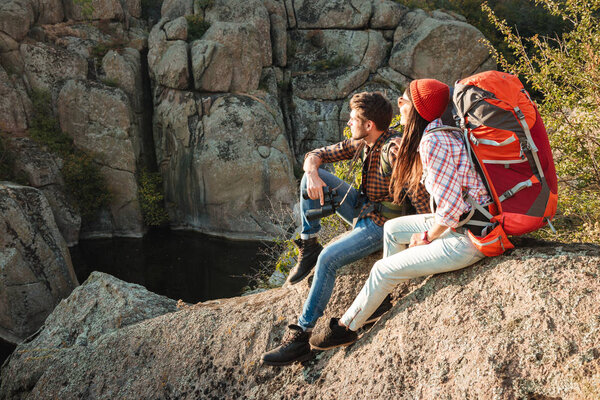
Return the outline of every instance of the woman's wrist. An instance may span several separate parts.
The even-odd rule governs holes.
[[[428,235],[428,231],[424,231],[421,235],[421,240],[426,244],[430,244],[431,242]]]

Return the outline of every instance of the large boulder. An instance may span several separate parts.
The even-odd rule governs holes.
[[[143,133],[151,131],[146,101],[146,94],[140,53],[137,49],[131,48],[126,48],[118,52],[111,49],[102,59],[102,67],[105,73],[106,80],[120,88],[127,94],[133,113],[135,129],[134,130],[140,133],[130,137],[134,149],[134,153],[141,157],[145,154],[152,153],[151,143],[149,143],[141,137]]]
[[[288,323],[295,323],[309,289],[308,279],[301,283],[248,296],[202,303],[94,336],[84,333],[79,344],[76,338],[82,336],[81,319],[50,317],[39,337],[18,347],[2,370],[0,398],[182,398],[312,399],[367,398],[429,399],[452,398],[512,399],[593,399],[600,393],[600,340],[598,320],[600,248],[593,245],[552,243],[520,248],[500,257],[485,260],[465,269],[403,284],[393,292],[394,306],[371,330],[362,331],[358,342],[350,347],[321,352],[313,361],[282,368],[260,366],[260,354],[280,343]],[[329,317],[342,315],[360,289],[376,256],[338,270],[333,296],[315,330],[321,330]],[[89,308],[89,297],[74,295],[64,303],[72,305],[60,312]],[[98,300],[98,308],[105,309],[114,302],[109,296]],[[83,326],[95,326],[98,317],[90,314]],[[64,344],[60,343],[61,337],[70,337]]]
[[[31,115],[31,103],[22,84],[20,79],[13,75],[8,75],[4,69],[0,65],[0,115],[3,115],[0,119],[0,131],[11,133],[21,132],[27,129],[28,125],[28,115]]]
[[[25,73],[30,86],[34,89],[50,91],[63,82],[70,79],[87,79],[88,64],[86,59],[77,53],[68,51],[60,47],[38,42],[34,44],[22,44],[20,47],[20,52],[25,65]]]
[[[143,222],[137,196],[138,188],[135,175],[137,170],[136,165],[139,156],[133,143],[139,143],[139,133],[135,128],[133,114],[129,99],[121,89],[102,85],[89,81],[78,81],[72,80],[67,82],[59,93],[57,104],[59,119],[62,130],[73,138],[75,146],[93,156],[96,163],[101,166],[101,171],[112,197],[108,218],[103,217],[97,228],[93,227],[86,228],[86,236],[107,235],[132,236],[141,236],[144,230]]]
[[[62,160],[45,150],[28,138],[16,138],[11,141],[11,147],[20,156],[15,160],[14,171],[17,175],[25,176],[29,184],[43,192],[50,206],[57,226],[68,246],[77,245],[81,224],[81,217],[66,194],[67,193],[60,169],[62,165]]]
[[[224,91],[236,92],[249,92],[258,88],[259,83],[262,70],[262,54],[260,48],[261,42],[259,33],[253,25],[247,23],[227,22],[214,22],[204,35],[202,40],[215,42],[220,44],[224,47],[215,52],[216,60],[222,60],[225,69],[231,67],[232,73],[230,87]],[[214,64],[212,68],[218,68],[218,64]],[[197,69],[196,64],[192,68]]]
[[[39,362],[28,371],[11,371],[7,373],[11,376],[0,377],[5,393],[1,394],[2,398],[12,398],[21,390],[22,378],[26,377],[34,382],[41,378],[47,369],[69,352],[71,347],[93,347],[96,341],[119,330],[148,319],[176,311],[177,307],[176,301],[147,291],[144,287],[124,282],[102,272],[93,272],[86,281],[74,290],[69,298],[59,303],[47,320],[43,329],[38,333],[33,342],[26,342],[21,345],[35,352],[47,350],[45,357],[40,357]],[[29,393],[31,387],[24,388]]]
[[[396,30],[394,36],[394,45],[388,64],[397,71],[413,79],[426,78],[434,78],[452,86],[457,80],[475,73],[481,71],[495,68],[495,64],[491,58],[482,33],[474,27],[449,15],[438,11],[430,16],[420,9],[406,14]]]
[[[369,78],[369,69],[363,66],[358,66],[347,68],[341,68],[315,73],[296,73],[292,79],[292,86],[294,94],[303,99],[313,99],[328,100],[343,99],[354,90],[362,85]]]
[[[205,13],[205,18],[208,23],[212,24],[224,22],[246,24],[252,27],[256,34],[256,39],[258,48],[255,50],[260,60],[260,66],[268,66],[272,64],[272,53],[270,21],[269,13],[261,0],[246,0],[241,2],[237,0],[214,0],[212,5]],[[244,45],[247,43],[241,42],[232,44],[234,49],[236,45]]]
[[[192,64],[192,68],[194,80],[194,88],[199,91],[216,92],[227,92],[231,86],[233,75],[233,70],[234,60],[228,47],[218,42],[210,40],[197,40],[192,43],[190,52]]]
[[[4,0],[0,6],[0,31],[4,33],[14,40],[19,42],[24,38],[35,21],[35,10],[31,0]]]
[[[380,32],[373,30],[346,30],[333,29],[329,30],[298,30],[290,32],[289,40],[294,43],[295,49],[294,57],[290,62],[290,69],[295,70],[306,71],[317,70],[321,67],[334,67],[326,65],[337,63],[342,68],[364,65],[372,74],[381,66],[387,55],[390,45],[383,37]]]
[[[340,128],[340,111],[341,101],[329,101],[307,100],[294,96],[292,99],[292,119],[294,127],[295,147],[294,149],[297,162],[302,164],[305,153],[319,147],[326,146],[339,141],[342,139]]]
[[[401,19],[409,10],[407,7],[402,5],[397,2],[390,0],[373,0],[373,14],[370,21],[370,27],[374,29],[395,29],[399,23]]]
[[[120,0],[92,0],[90,5],[72,0],[64,0],[66,18],[79,21],[90,19],[97,20],[111,20],[115,19],[122,20],[126,14]],[[137,3],[139,8],[140,0],[128,0],[133,2],[133,4]],[[135,6],[131,7],[135,9]]]
[[[272,206],[277,207],[281,202],[287,209],[294,201],[295,186],[292,174],[291,154],[284,132],[282,115],[276,100],[269,96],[262,98],[246,95],[224,95],[213,99],[198,97],[188,92],[164,91],[156,108],[154,125],[157,159],[164,180],[165,196],[172,224],[224,236],[242,238],[265,238],[273,235],[276,229],[271,219]]]
[[[195,2],[192,0],[163,0],[161,7],[161,17],[168,19],[175,19],[182,16],[193,14],[194,8],[193,3]]]
[[[34,188],[4,182],[0,184],[0,338],[11,343],[19,343],[37,330],[59,301],[68,296],[78,284],[72,265],[68,249],[56,225],[49,204],[42,192]]]
[[[372,2],[361,0],[296,0],[292,2],[297,27],[301,29],[312,28],[331,28],[358,29],[366,27],[372,14]]]

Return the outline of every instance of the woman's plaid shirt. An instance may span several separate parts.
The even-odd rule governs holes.
[[[372,147],[365,145],[366,156],[362,168],[362,185],[369,202],[366,203],[361,210],[359,219],[369,217],[379,226],[383,226],[387,218],[383,217],[378,211],[373,210],[367,213],[366,211],[370,206],[372,202],[391,202],[393,199],[389,191],[390,177],[381,174],[380,161],[380,153],[383,145],[392,135],[397,134],[395,131],[389,130],[381,135]],[[347,139],[336,144],[317,149],[307,153],[305,157],[312,155],[318,156],[323,163],[332,163],[338,161],[352,159],[355,153],[360,149],[362,140]],[[418,213],[430,213],[429,199],[429,195],[424,186],[419,184],[419,189],[414,193],[409,192],[408,197]],[[390,146],[390,163],[394,166],[395,159],[400,141],[399,137],[391,139],[394,145]]]

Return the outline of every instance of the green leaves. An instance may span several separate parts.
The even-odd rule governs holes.
[[[536,4],[543,4],[549,12],[567,22],[570,29],[560,36],[548,37],[537,35],[524,38],[508,26],[506,22],[497,18],[486,2],[482,7],[492,22],[504,36],[504,40],[516,60],[512,62],[496,53],[497,58],[503,69],[518,75],[539,93],[539,109],[548,130],[560,181],[559,198],[560,211],[565,215],[570,215],[591,226],[600,221],[597,211],[600,197],[600,19],[600,0],[581,1],[577,0],[536,0]]]

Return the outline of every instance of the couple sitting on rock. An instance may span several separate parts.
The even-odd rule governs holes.
[[[433,130],[442,126],[441,117],[449,103],[449,86],[431,78],[412,81],[398,102],[404,131],[402,136],[388,129],[392,118],[392,106],[382,94],[365,92],[354,95],[351,100],[349,126],[353,137],[339,143],[309,152],[305,158],[301,190],[308,193],[308,199],[300,197],[302,226],[298,261],[287,279],[292,284],[299,282],[316,266],[311,288],[297,325],[289,325],[289,330],[278,347],[262,355],[262,364],[280,366],[312,358],[311,348],[320,350],[349,345],[357,340],[357,330],[364,325],[375,321],[392,306],[389,294],[398,283],[412,278],[461,269],[485,257],[469,240],[463,227],[458,228],[461,217],[470,211],[471,205],[464,200],[465,191],[481,205],[489,203],[490,198],[482,181],[473,168],[461,135],[449,130]],[[365,284],[353,303],[341,318],[332,318],[324,332],[311,337],[313,327],[322,315],[332,293],[337,269],[383,248],[384,257],[375,263]],[[325,186],[337,189],[336,202],[343,202],[336,211],[347,223],[354,221],[353,230],[323,248],[315,239],[320,227],[319,220],[308,220],[306,214],[307,210],[318,208],[323,204],[323,190]],[[362,157],[362,183],[359,191],[323,169],[319,169],[320,164],[352,159],[356,156]],[[411,203],[418,214],[398,216],[399,204]],[[392,169],[391,174],[384,172],[380,155],[385,146]],[[431,214],[428,195],[433,197],[437,208]]]

